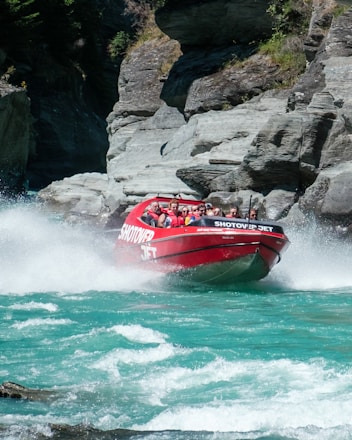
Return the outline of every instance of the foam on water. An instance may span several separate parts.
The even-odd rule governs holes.
[[[113,255],[114,237],[106,237],[84,228],[70,226],[42,214],[32,205],[19,205],[0,210],[0,294],[14,293],[23,295],[32,292],[48,292],[77,293],[92,290],[132,290],[146,287],[152,278],[155,282],[156,276],[148,272],[128,270],[118,271],[115,265]]]
[[[44,303],[40,302],[30,301],[30,302],[22,304],[23,303],[14,304],[9,306],[8,308],[14,310],[28,310],[26,311],[35,310],[41,310],[39,309],[45,310],[50,312],[54,312],[58,311],[58,307],[56,304],[50,303]]]
[[[126,364],[132,365],[139,364],[146,365],[149,363],[159,362],[175,356],[176,352],[182,351],[170,344],[162,344],[157,347],[140,350],[123,349],[119,348],[111,351],[92,365],[92,368],[103,369],[101,370],[112,371],[117,365]]]
[[[54,326],[71,324],[72,322],[71,320],[67,319],[62,319],[46,318],[44,319],[38,318],[34,319],[29,319],[25,321],[19,322],[15,322],[15,323],[11,325],[11,327],[16,329],[21,330],[28,327],[49,326]]]
[[[109,330],[126,337],[130,341],[148,344],[151,343],[164,343],[167,336],[157,331],[150,329],[144,327],[140,325],[116,325]]]
[[[289,229],[285,231],[290,239],[291,245],[283,256],[282,260],[273,270],[268,279],[280,283],[284,288],[288,287],[293,290],[319,290],[343,288],[347,286],[352,286],[352,272],[350,269],[352,266],[352,247],[350,243],[334,237],[327,232],[310,226],[305,229]]]
[[[350,412],[349,407],[352,394],[349,386],[352,377],[351,372],[337,373],[330,369],[326,369],[319,362],[302,363],[283,360],[275,362],[264,362],[234,363],[231,368],[225,363],[214,362],[201,371],[184,371],[182,375],[177,369],[168,371],[169,377],[164,377],[164,384],[159,380],[155,380],[155,388],[159,390],[160,396],[165,399],[167,393],[172,393],[176,388],[180,391],[182,386],[189,391],[192,387],[197,388],[200,384],[199,379],[202,375],[202,385],[207,382],[219,382],[225,391],[227,381],[229,387],[238,386],[238,397],[230,399],[215,397],[207,402],[190,405],[180,405],[168,408],[160,413],[146,424],[133,426],[139,430],[162,430],[171,429],[187,431],[260,432],[277,431],[284,429],[306,428],[309,424],[322,430],[350,424]],[[152,383],[153,377],[147,377],[143,384]],[[184,375],[189,375],[189,381]]]

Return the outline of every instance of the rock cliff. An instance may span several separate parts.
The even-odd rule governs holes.
[[[14,87],[7,84],[4,80],[0,80],[0,129],[1,137],[0,160],[0,191],[2,194],[11,192],[14,187],[20,192],[24,191],[24,182],[28,158],[31,146],[31,134],[32,116],[30,110],[30,102],[25,91],[21,88]]]
[[[24,175],[22,177],[21,187],[27,181],[31,189],[39,189],[58,179],[85,171],[94,171],[105,172],[108,141],[106,130],[106,117],[114,103],[118,98],[116,83],[120,60],[110,60],[106,49],[109,41],[118,30],[127,29],[130,24],[123,13],[125,7],[124,0],[93,0],[90,4],[91,10],[80,12],[81,23],[75,15],[76,29],[90,19],[89,13],[95,8],[99,8],[101,12],[98,17],[94,17],[97,29],[94,40],[81,30],[82,38],[68,42],[72,32],[65,28],[62,9],[69,9],[73,3],[77,4],[82,2],[51,2],[47,9],[52,13],[46,17],[52,20],[51,25],[42,18],[38,19],[41,25],[32,27],[29,35],[21,28],[26,26],[26,18],[21,22],[21,9],[26,13],[33,12],[32,19],[40,8],[36,1],[29,4],[10,7],[14,15],[1,20],[0,53],[0,75],[3,79],[3,89],[9,87],[8,82],[18,85],[16,93],[8,94],[7,99],[2,95],[2,110],[12,115],[6,130],[2,124],[0,128],[0,139],[4,138],[18,149],[23,147],[25,138],[30,132],[30,141],[26,147]],[[19,175],[24,164],[22,159],[15,168],[10,162],[1,168],[8,174]],[[15,193],[18,187],[11,178],[5,184]],[[3,143],[0,147],[0,154],[2,158],[9,155]],[[6,5],[14,2],[3,2],[0,15],[6,12]],[[23,110],[19,99],[22,93]],[[23,117],[28,110],[30,118]],[[19,143],[19,133],[24,133]]]
[[[135,49],[122,63],[119,79],[119,99],[107,119],[109,142],[106,174],[82,175],[54,182],[39,193],[39,198],[73,218],[83,216],[103,225],[119,224],[132,205],[150,194],[183,194],[191,197],[207,199],[227,210],[234,202],[246,210],[250,196],[259,209],[259,215],[274,219],[298,220],[311,215],[321,222],[346,230],[352,222],[351,181],[349,177],[352,165],[351,130],[352,99],[348,92],[352,84],[352,36],[351,32],[352,10],[347,10],[335,18],[332,13],[335,2],[314,0],[309,30],[304,47],[307,59],[306,71],[291,88],[276,87],[285,83],[286,74],[270,57],[252,52],[251,39],[266,34],[272,29],[263,2],[233,0],[205,1],[180,1],[174,8],[169,1],[156,16],[156,21],[168,37],[151,40]]]

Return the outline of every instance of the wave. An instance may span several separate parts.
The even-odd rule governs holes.
[[[69,319],[65,319],[41,318],[37,318],[33,319],[29,319],[23,322],[17,322],[11,325],[11,327],[16,329],[21,330],[28,327],[49,326],[66,325],[71,324],[74,322]]]

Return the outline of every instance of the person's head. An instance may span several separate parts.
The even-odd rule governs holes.
[[[215,216],[222,216],[223,214],[221,208],[216,207],[213,211]]]
[[[199,206],[197,205],[193,205],[191,209],[191,212],[194,214],[199,214]]]
[[[177,199],[172,199],[169,203],[169,209],[175,213],[179,212],[178,211],[179,203]]]
[[[182,217],[186,217],[188,215],[189,211],[188,207],[184,206],[183,206],[181,210],[181,213]]]
[[[214,212],[213,207],[211,203],[206,203],[205,206],[206,211],[206,215],[214,215]]]
[[[151,210],[156,213],[159,214],[161,213],[161,209],[159,203],[156,201],[155,201],[151,203]]]
[[[199,207],[199,215],[201,216],[206,214],[206,208],[204,204],[200,204]]]
[[[257,210],[255,208],[251,208],[249,214],[249,219],[256,220],[257,218]]]
[[[233,217],[237,217],[239,214],[239,209],[237,205],[235,205],[232,209],[231,207],[230,214]]]

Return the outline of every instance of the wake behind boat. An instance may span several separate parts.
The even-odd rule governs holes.
[[[156,202],[161,206],[167,206],[172,199],[165,197],[156,197],[140,203],[129,213],[122,227],[116,243],[116,255],[118,266],[135,266],[148,270],[154,270],[168,274],[177,274],[191,280],[207,283],[229,283],[263,279],[281,258],[281,254],[289,247],[289,241],[279,223],[237,218],[230,218],[215,216],[203,216],[189,224],[176,227],[158,227],[154,224],[148,224],[146,216],[147,208]],[[200,206],[204,202],[184,199],[177,199],[180,205],[189,209],[193,206]]]

